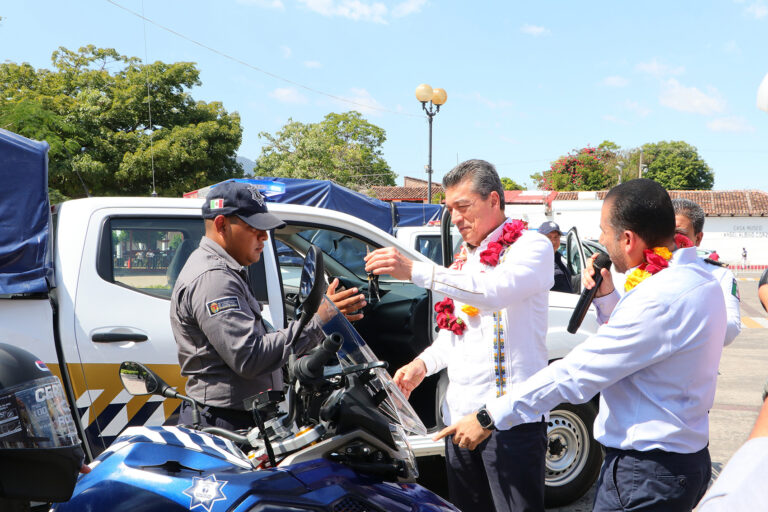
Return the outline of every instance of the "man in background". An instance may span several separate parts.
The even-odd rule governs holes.
[[[544,235],[549,239],[553,246],[554,252],[554,284],[551,290],[567,293],[573,293],[571,282],[571,275],[562,259],[562,256],[559,251],[560,247],[560,239],[563,234],[560,229],[558,224],[551,221],[546,221],[538,228],[538,232]]]
[[[725,299],[727,319],[727,327],[724,345],[729,345],[739,334],[741,330],[740,307],[740,299],[737,282],[734,275],[723,263],[710,259],[704,259],[706,266],[720,284]],[[676,233],[684,236],[690,240],[696,247],[700,246],[703,236],[703,231],[705,216],[703,209],[696,203],[687,199],[678,198],[672,200],[675,213]]]

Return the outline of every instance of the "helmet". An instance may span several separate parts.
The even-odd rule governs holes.
[[[0,343],[0,497],[40,501],[65,501],[70,498],[84,457],[76,427],[60,380],[52,374],[43,362],[32,354],[15,346]]]

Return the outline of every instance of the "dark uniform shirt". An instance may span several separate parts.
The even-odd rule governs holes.
[[[173,290],[170,314],[173,333],[177,343],[182,376],[187,377],[186,394],[200,403],[216,407],[243,410],[244,399],[269,389],[282,390],[283,382],[281,367],[285,364],[290,354],[289,342],[297,329],[299,322],[291,322],[287,328],[268,333],[262,320],[260,305],[251,292],[247,280],[246,269],[240,265],[218,244],[204,236],[198,248],[192,253],[179,275]],[[324,337],[319,319],[316,315],[306,326],[300,338],[295,344],[295,351],[299,353],[311,347]]]
[[[573,293],[571,282],[571,278],[566,266],[562,260],[561,254],[556,250],[554,253],[554,284],[551,290],[554,291],[558,291],[568,293]]]

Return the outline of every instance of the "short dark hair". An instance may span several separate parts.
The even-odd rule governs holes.
[[[458,185],[466,179],[472,179],[472,190],[486,200],[492,191],[498,192],[500,202],[500,208],[503,212],[505,206],[504,195],[504,189],[499,176],[494,166],[490,163],[486,161],[478,159],[472,159],[460,163],[445,175],[442,180],[443,188],[446,189]]]
[[[675,215],[671,200],[666,190],[659,184],[652,180],[640,178],[628,181],[612,188],[605,197],[605,202],[610,204],[610,222],[617,235],[626,230],[634,232],[652,248],[666,244],[675,236]]]
[[[702,233],[705,221],[705,214],[700,205],[688,199],[682,198],[677,198],[672,200],[672,204],[674,209],[675,215],[682,215],[688,218],[692,223],[695,234]]]

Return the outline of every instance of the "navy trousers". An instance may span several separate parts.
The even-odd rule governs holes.
[[[593,512],[633,511],[678,512],[691,511],[705,494],[711,475],[711,462],[708,448],[692,454],[683,454],[654,450],[646,452],[606,448],[606,454],[599,477]]]
[[[252,412],[238,410],[219,408],[202,405],[200,409],[201,428],[210,427],[218,427],[230,430],[234,430],[249,429],[254,427],[255,423]],[[177,425],[192,425],[192,407],[186,402],[182,402]]]
[[[508,430],[496,431],[474,450],[460,448],[452,443],[452,436],[446,439],[446,463],[450,501],[464,512],[481,512],[544,511],[544,504],[546,437],[546,422],[523,424]]]

